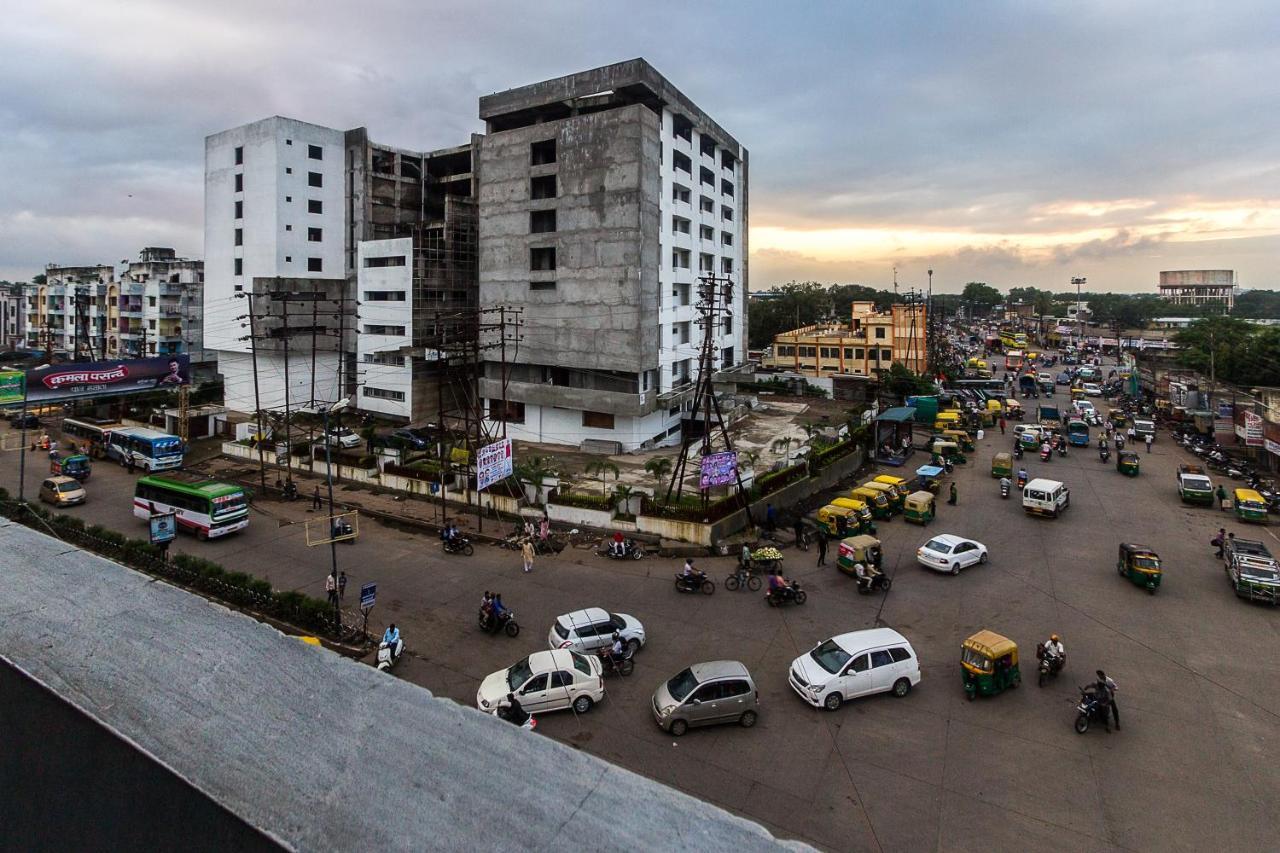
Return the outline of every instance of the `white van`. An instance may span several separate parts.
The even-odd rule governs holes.
[[[1023,491],[1023,508],[1029,514],[1056,517],[1069,506],[1069,490],[1065,484],[1059,481],[1037,478],[1027,483]]]
[[[899,697],[905,696],[921,679],[918,658],[909,642],[893,629],[881,628],[846,633],[829,639],[793,661],[788,680],[793,689],[809,704],[835,711],[846,700],[874,693],[890,692]]]

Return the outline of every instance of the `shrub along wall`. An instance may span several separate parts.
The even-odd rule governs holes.
[[[37,505],[20,503],[11,499],[7,491],[0,487],[0,515],[127,566],[199,591],[216,600],[248,609],[329,639],[350,641],[352,628],[340,632],[332,607],[327,602],[295,592],[273,590],[268,582],[240,572],[230,572],[214,562],[186,554],[178,554],[166,561],[161,550],[147,541],[129,538],[116,531],[97,525],[87,527],[79,517],[62,514],[54,514]]]

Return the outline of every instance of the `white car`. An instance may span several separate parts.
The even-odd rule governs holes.
[[[846,700],[874,693],[891,692],[898,697],[904,697],[921,678],[917,656],[906,638],[892,629],[880,628],[842,634],[827,640],[793,661],[788,680],[791,687],[809,704],[835,711]]]
[[[1082,419],[1087,419],[1096,416],[1097,412],[1096,408],[1093,403],[1087,400],[1076,400],[1073,405],[1076,411]]]
[[[598,659],[566,650],[535,652],[510,667],[491,674],[482,681],[477,693],[477,708],[489,713],[504,701],[508,693],[514,694],[524,711],[530,714],[573,708],[577,713],[586,713],[596,703],[602,700],[605,694],[601,664]]]
[[[1098,384],[1092,383],[1083,383],[1082,388],[1087,396],[1101,396],[1102,392],[1101,388]]]
[[[618,613],[611,613],[600,607],[583,609],[557,617],[548,635],[549,648],[554,649],[568,649],[578,652],[593,652],[612,645],[612,634],[616,631],[632,653],[642,647],[646,640],[644,627],[634,616]]]
[[[954,575],[959,573],[960,569],[988,561],[988,551],[985,545],[978,542],[950,534],[941,534],[931,539],[917,550],[917,561],[925,567],[940,571],[947,571]]]
[[[358,447],[362,441],[360,437],[349,428],[341,427],[330,431],[328,435],[328,443],[332,446],[336,446],[348,449]]]

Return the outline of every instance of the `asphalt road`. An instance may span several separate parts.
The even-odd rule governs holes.
[[[1015,497],[1001,501],[989,458],[1012,442],[993,430],[957,474],[959,506],[940,505],[938,519],[926,529],[895,520],[879,525],[893,587],[889,595],[861,596],[833,566],[817,568],[816,553],[785,552],[787,573],[801,579],[810,593],[807,605],[773,610],[755,593],[723,590],[731,559],[700,560],[720,585],[713,597],[678,594],[671,584],[677,561],[613,562],[580,549],[541,559],[527,576],[514,552],[481,546],[473,558],[444,556],[436,541],[366,523],[360,542],[339,548],[339,565],[351,578],[348,601],[364,580],[380,584],[371,627],[397,621],[412,652],[398,675],[470,706],[483,676],[543,647],[553,617],[569,610],[598,605],[640,617],[650,636],[631,678],[609,680],[607,701],[580,718],[569,712],[541,716],[538,731],[759,821],[777,833],[835,850],[1251,850],[1275,847],[1272,817],[1280,807],[1280,612],[1235,599],[1207,541],[1220,525],[1280,548],[1270,529],[1231,523],[1225,513],[1178,504],[1173,473],[1186,455],[1162,432],[1139,477],[1128,479],[1084,450],[1046,464],[1026,457],[1029,473],[1064,480],[1072,490],[1071,509],[1057,521],[1025,517]],[[832,634],[881,625],[908,636],[920,656],[924,680],[908,697],[857,699],[833,714],[812,709],[791,692],[785,677],[791,660]],[[758,726],[693,730],[679,740],[663,734],[650,719],[649,698],[659,682],[695,661],[721,658],[746,662],[760,688],[763,707]],[[329,551],[306,548],[299,521],[308,517],[306,501],[257,509],[247,532],[207,544],[183,537],[176,546],[268,579],[275,585],[321,595]],[[958,662],[961,640],[985,627],[1018,641],[1028,683],[996,697],[965,701]],[[90,502],[72,512],[140,537],[146,527],[130,513],[131,478],[115,466],[100,463],[89,483]],[[1123,731],[1076,734],[1072,728],[1077,690],[1101,667],[1118,682]],[[924,570],[914,562],[914,548],[941,531],[973,537],[990,546],[991,561],[953,577]],[[1165,583],[1154,597],[1115,574],[1116,548],[1122,540],[1154,546],[1165,562]],[[524,629],[516,639],[483,635],[475,628],[475,610],[484,590],[500,590]],[[1034,645],[1054,630],[1064,637],[1069,665],[1061,679],[1040,690],[1034,685]],[[18,453],[2,453],[0,481],[14,491]],[[34,496],[45,462],[29,457],[28,490]]]

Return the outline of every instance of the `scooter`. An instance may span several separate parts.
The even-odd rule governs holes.
[[[1019,490],[1023,489],[1026,485],[1028,481],[1028,475],[1024,472],[1019,472],[1017,479],[1017,485]]]
[[[1000,484],[1001,499],[1008,499],[1010,492],[1010,485],[1007,479],[1003,479]]]
[[[524,719],[521,721],[513,720],[509,712],[510,710],[510,705],[500,705],[489,713],[499,719],[509,722],[524,730],[533,731],[536,727],[536,720],[532,715],[525,713],[522,715]]]
[[[454,554],[460,553],[466,556],[471,556],[474,552],[474,548],[467,539],[459,536],[449,540],[442,540],[442,547],[445,553]]]
[[[1067,442],[1064,440],[1059,442],[1058,447],[1058,455],[1061,457],[1067,457]]]
[[[695,573],[689,577],[677,572],[675,576],[675,587],[678,592],[688,593],[701,592],[706,595],[714,594],[716,584],[702,573]]]
[[[1039,661],[1038,674],[1038,686],[1044,687],[1048,680],[1054,677],[1065,668],[1065,653],[1060,656],[1049,656],[1045,654],[1044,643],[1037,643],[1036,656]]]
[[[643,549],[632,539],[624,539],[622,546],[621,551],[615,550],[611,542],[607,545],[601,553],[611,559],[623,559],[640,560],[643,556]]]
[[[1050,462],[1052,459],[1052,449],[1047,447],[1041,449],[1040,454],[1040,458],[1042,462]]]
[[[1022,459],[1024,451],[1021,442],[1017,441],[1014,446],[1013,456],[1017,459]]]
[[[389,671],[400,659],[403,652],[403,638],[396,640],[394,649],[385,640],[380,643],[377,655],[377,668],[381,671]]]
[[[807,594],[802,590],[798,581],[793,581],[775,590],[771,589],[766,594],[766,602],[771,606],[776,607],[793,602],[802,606],[807,599]]]
[[[1105,446],[1099,449],[1099,453],[1100,461],[1105,464],[1109,462],[1110,457],[1111,453],[1108,447]]]

